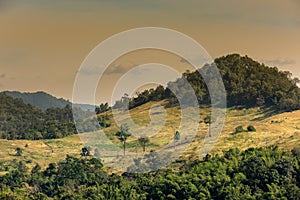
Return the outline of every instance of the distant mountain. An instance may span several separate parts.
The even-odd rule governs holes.
[[[68,104],[62,108],[53,107],[43,110],[33,105],[26,103],[25,104],[21,98],[16,98],[6,95],[3,91],[0,94],[0,139],[27,139],[31,140],[48,139],[60,138],[77,133],[76,126],[79,130],[83,130],[87,132],[91,131],[95,131],[95,127],[99,127],[99,124],[92,124],[86,121],[82,122],[77,122],[75,127],[73,116],[73,111],[76,110],[76,116],[82,118],[87,118],[93,114],[93,112],[84,111],[78,107],[82,107],[87,109],[95,106],[85,105],[78,105],[73,109],[70,102],[66,101]],[[42,96],[46,95],[48,97],[48,95],[42,92]],[[59,104],[51,104],[56,106]],[[53,97],[49,99],[56,98]]]
[[[15,99],[21,99],[25,102],[24,103],[32,105],[43,110],[45,110],[49,108],[63,108],[67,105],[71,105],[71,102],[68,101],[62,98],[59,99],[51,95],[41,91],[33,93],[23,93],[16,91],[7,91],[3,92],[5,95],[13,97]]]
[[[42,91],[39,91],[34,93],[30,93],[26,92],[24,93],[16,91],[4,91],[3,93],[8,96],[12,97],[15,99],[22,99],[24,103],[34,106],[43,110],[47,110],[49,108],[63,108],[67,105],[71,105],[73,104],[69,101],[62,98],[57,98],[49,94]],[[95,109],[93,105],[85,104],[75,104],[75,106],[87,111],[89,110],[92,111]]]

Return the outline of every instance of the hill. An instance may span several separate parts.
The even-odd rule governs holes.
[[[300,88],[297,87],[298,79],[293,78],[289,72],[283,72],[274,67],[269,67],[259,63],[246,56],[241,56],[237,54],[230,55],[215,59],[215,64],[210,65],[206,65],[200,70],[202,74],[209,74],[212,65],[216,65],[219,69],[222,76],[227,94],[228,105],[231,107],[237,106],[247,108],[254,108],[258,106],[265,109],[270,109],[275,112],[292,111],[300,108]],[[72,111],[70,106],[70,102],[56,98],[43,92],[39,92],[32,94],[28,93],[10,92],[5,92],[0,97],[2,99],[1,110],[2,120],[0,126],[0,131],[2,138],[13,139],[35,139],[33,135],[38,134],[40,139],[57,138],[66,136],[75,133],[75,129],[72,117]],[[182,80],[186,79],[194,89],[200,105],[205,106],[210,106],[210,96],[205,83],[199,72],[184,72],[182,77],[173,82],[169,82],[168,87],[159,86],[155,89],[146,90],[142,92],[136,97],[127,97],[115,103],[114,108],[118,108],[122,107],[124,102],[129,102],[130,109],[137,109],[147,103],[163,101],[166,108],[172,108],[176,109],[178,102],[172,91],[180,91],[180,95],[189,99],[190,91],[187,90]],[[112,116],[108,114],[106,105],[102,104],[98,109],[99,113],[105,112],[107,116],[98,118],[101,127],[105,128],[113,124]],[[62,108],[49,108],[45,110],[34,109],[33,106],[29,106],[18,99],[7,98],[8,94],[13,95],[17,98],[22,96],[27,102],[43,104],[43,109],[52,106],[61,106],[67,104]],[[79,125],[83,128],[81,132],[91,131],[88,125],[89,120],[82,120]],[[114,133],[120,130],[116,127],[112,126],[110,129]],[[86,109],[88,105],[80,105]],[[117,138],[111,135],[112,140]],[[91,112],[95,107],[91,106]],[[174,133],[169,131],[169,135]]]
[[[275,113],[271,114],[270,110],[266,110],[257,108],[251,108],[237,109],[229,108],[227,113],[225,126],[216,144],[211,152],[214,155],[223,153],[223,151],[238,147],[242,150],[252,147],[261,147],[273,145],[277,145],[280,149],[289,150],[300,145],[300,111],[287,112],[283,113]],[[80,136],[77,134],[58,139],[31,141],[33,140],[0,140],[0,161],[6,166],[15,159],[19,160],[28,161],[30,167],[37,162],[44,167],[53,162],[57,162],[67,155],[79,157],[81,149],[85,144],[81,141]],[[159,133],[151,137],[149,142],[146,146],[146,154],[153,150],[158,150],[169,142],[172,138],[180,119],[178,117],[180,110],[175,107],[165,109],[168,114],[164,128]],[[188,148],[182,159],[187,160],[193,160],[198,159],[201,146],[208,129],[208,125],[204,123],[203,119],[210,113],[208,107],[201,109],[201,118],[198,131],[193,143]],[[130,113],[134,121],[140,125],[145,125],[149,123],[150,118],[148,112],[153,103],[148,103],[131,110]],[[105,133],[110,137],[115,145],[122,147],[122,143],[115,137],[115,133],[119,130],[113,120],[111,126],[104,129]],[[126,150],[130,152],[136,152],[143,153],[143,149],[141,145],[136,145],[137,138],[132,136],[128,138]],[[249,132],[245,131],[240,133],[234,134],[236,126],[243,126],[245,130],[248,125],[254,126],[257,132]],[[104,148],[100,148],[101,155],[105,161],[109,162],[111,158],[104,150],[106,144],[102,144]],[[22,148],[23,152],[22,156],[15,156],[17,146]],[[87,138],[92,138],[94,134],[92,131],[91,133],[82,133]],[[108,112],[100,115],[109,115],[112,113]],[[167,103],[163,101],[158,103],[163,104]],[[177,149],[181,148],[179,143]],[[95,149],[92,149],[92,155],[93,153]]]
[[[246,56],[241,56],[238,54],[232,54],[215,59],[214,63],[210,65],[208,64],[197,71],[192,72],[188,71],[183,73],[182,77],[173,82],[168,82],[168,87],[164,89],[161,85],[154,89],[146,90],[140,93],[137,97],[131,98],[129,103],[130,109],[150,101],[167,100],[168,102],[167,106],[178,106],[178,100],[172,91],[176,91],[178,96],[184,97],[184,100],[189,100],[190,92],[195,92],[200,105],[210,105],[210,95],[206,85],[209,84],[213,87],[219,87],[214,82],[215,80],[212,66],[216,66],[219,70],[222,77],[226,92],[227,98],[227,103],[229,107],[234,106],[241,106],[248,107],[263,106],[272,107],[277,110],[290,111],[300,109],[300,88],[296,85],[300,83],[298,78],[293,78],[291,73],[286,71],[281,71],[274,67],[269,67],[254,60]],[[122,106],[122,101],[118,101],[113,107],[117,108]],[[193,91],[189,91],[186,86],[188,82],[193,89]],[[205,74],[206,78],[209,82],[205,83],[202,76],[199,74]]]
[[[26,92],[23,93],[18,91],[4,91],[3,93],[8,96],[12,97],[15,99],[22,99],[25,104],[29,104],[43,110],[47,110],[49,108],[63,108],[67,106],[67,105],[71,106],[72,104],[71,102],[62,98],[57,98],[45,92],[41,91],[36,92],[32,93]],[[74,106],[81,109],[85,111],[92,111],[96,108],[92,105],[86,104],[74,104]]]
[[[59,99],[47,93],[41,91],[33,93],[26,93],[28,92],[23,93],[16,91],[4,91],[3,93],[8,96],[10,96],[16,99],[21,99],[25,102],[24,103],[32,105],[43,110],[45,110],[49,108],[63,108],[67,105],[71,105],[71,102],[67,101],[62,98]]]
[[[75,129],[72,116],[72,111],[71,106],[67,105],[63,108],[50,108],[44,111],[36,107],[29,104],[25,104],[21,99],[15,99],[0,92],[0,138],[7,139],[30,139],[35,140],[49,138],[57,138],[76,133],[75,132]]]

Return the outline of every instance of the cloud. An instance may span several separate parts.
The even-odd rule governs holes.
[[[296,61],[295,60],[286,58],[287,59],[282,59],[276,58],[278,59],[264,60],[261,62],[268,64],[266,65],[279,66],[291,65],[296,64]]]
[[[102,72],[104,67],[94,66],[90,66],[92,67],[86,67],[78,70],[76,73],[83,75],[89,75],[87,76],[96,75]]]
[[[127,72],[131,69],[139,65],[128,61],[125,62],[119,63],[115,63],[110,66],[106,69],[104,73],[106,74],[104,75],[119,74],[123,74]]]
[[[105,66],[91,66],[91,67],[78,70],[76,73],[78,73],[82,75],[92,76],[93,75],[98,75],[102,73],[103,73],[103,75],[123,74],[125,73],[132,68],[138,65],[130,63],[123,63],[121,64],[114,64],[110,65],[107,69]]]

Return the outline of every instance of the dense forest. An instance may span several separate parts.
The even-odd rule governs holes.
[[[296,85],[300,83],[298,78],[293,78],[291,73],[286,71],[279,71],[277,67],[269,67],[259,63],[246,56],[241,56],[237,54],[233,54],[215,59],[214,65],[218,68],[222,77],[227,95],[227,102],[228,106],[244,106],[248,107],[259,106],[271,106],[275,109],[285,111],[300,109],[300,88]],[[146,90],[137,94],[137,96],[129,99],[125,96],[113,106],[114,108],[118,108],[128,101],[129,103],[129,108],[133,108],[150,101],[154,101],[166,99],[169,101],[168,106],[174,106],[178,105],[178,101],[172,91],[180,91],[180,96],[189,96],[189,91],[186,90],[183,79],[187,80],[194,90],[200,104],[210,104],[210,96],[205,82],[200,74],[209,74],[209,72],[211,65],[206,65],[198,71],[191,72],[189,71],[183,73],[182,78],[177,79],[175,82],[170,82],[165,90],[163,86],[159,86],[155,89]]]
[[[43,139],[50,139],[63,137],[72,134],[76,132],[73,120],[72,109],[69,105],[63,108],[50,108],[44,111],[31,105],[25,103],[20,99],[15,99],[4,94],[0,92],[0,138],[5,139],[30,139],[34,140]]]
[[[91,199],[147,199],[151,200],[168,199],[268,199],[299,199],[300,195],[300,149],[294,149],[290,152],[284,152],[273,146],[256,149],[252,148],[242,151],[235,149],[231,149],[227,151],[221,156],[217,155],[213,156],[207,155],[203,160],[199,160],[184,162],[185,161],[177,162],[176,166],[170,167],[154,172],[139,174],[134,174],[124,173],[120,175],[107,173],[100,160],[87,156],[83,156],[79,158],[67,156],[66,159],[57,163],[51,163],[46,169],[42,169],[38,164],[29,171],[25,162],[15,162],[15,167],[6,174],[0,177],[0,199]]]

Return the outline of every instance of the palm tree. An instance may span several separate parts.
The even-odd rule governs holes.
[[[123,143],[123,153],[125,157],[126,143],[127,138],[131,136],[131,134],[129,132],[129,128],[125,125],[121,125],[120,131],[116,133],[117,138],[118,136],[119,141]]]
[[[140,144],[141,144],[143,148],[143,152],[145,152],[147,142],[148,144],[150,140],[149,137],[143,136],[138,139],[138,140]]]

